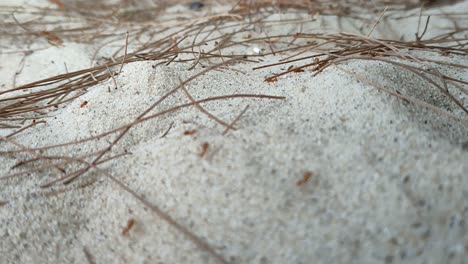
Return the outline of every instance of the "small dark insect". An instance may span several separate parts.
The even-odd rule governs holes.
[[[277,78],[273,77],[268,77],[270,78],[266,78],[265,81],[266,82],[270,83],[278,81],[277,80]]]
[[[195,2],[192,2],[189,4],[189,8],[192,10],[197,10],[197,11],[204,7],[204,4],[203,3],[198,1],[193,1]]]
[[[128,220],[127,225],[123,230],[122,233],[123,236],[127,236],[132,227],[135,225],[136,221],[136,220],[132,218]]]
[[[184,133],[184,135],[193,135],[197,133],[197,130],[186,130]]]
[[[206,154],[208,150],[209,146],[209,143],[208,142],[204,142],[202,145],[202,150],[200,154],[200,157],[203,158]]]
[[[296,184],[298,186],[300,186],[306,183],[314,174],[313,172],[308,171],[304,172],[303,177],[303,178],[297,181]]]
[[[84,101],[80,104],[80,108],[81,108],[85,107],[88,103],[88,101]]]

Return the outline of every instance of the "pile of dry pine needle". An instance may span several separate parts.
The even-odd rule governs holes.
[[[69,72],[27,84],[0,91],[0,129],[12,132],[1,137],[0,154],[19,160],[8,175],[0,175],[0,181],[36,172],[52,171],[59,175],[56,180],[43,184],[41,188],[72,184],[81,176],[93,170],[108,177],[222,263],[228,262],[201,239],[110,174],[99,168],[103,163],[126,155],[126,153],[113,153],[113,148],[135,125],[183,108],[195,106],[203,110],[200,104],[207,101],[222,100],[234,97],[254,97],[266,99],[283,99],[275,96],[253,94],[231,95],[208,98],[196,101],[187,94],[191,101],[156,113],[152,111],[163,101],[193,80],[212,70],[224,69],[238,63],[257,63],[263,56],[288,55],[274,64],[257,66],[253,70],[278,65],[294,65],[279,73],[267,77],[264,82],[274,82],[283,76],[294,72],[311,71],[318,75],[325,69],[333,66],[348,73],[361,81],[400,99],[437,113],[449,119],[468,125],[468,110],[462,99],[455,95],[454,90],[468,96],[467,81],[440,73],[435,66],[443,65],[466,70],[468,65],[454,64],[423,57],[411,55],[411,51],[421,51],[448,56],[468,56],[468,28],[459,26],[457,22],[467,20],[468,14],[443,14],[455,24],[442,35],[425,37],[427,29],[431,27],[430,16],[424,16],[419,12],[414,12],[414,16],[419,18],[419,30],[411,40],[379,39],[372,37],[373,30],[388,16],[398,17],[398,11],[422,7],[427,8],[450,3],[456,1],[365,1],[361,0],[325,1],[318,0],[302,1],[245,1],[148,1],[122,0],[109,5],[104,1],[79,1],[49,0],[54,6],[49,8],[26,6],[19,8],[0,5],[0,28],[4,53],[18,53],[27,56],[42,46],[54,45],[59,46],[69,42],[99,44],[90,67],[79,71]],[[153,61],[157,64],[192,63],[188,70],[202,69],[176,87],[128,124],[99,135],[59,144],[33,148],[23,145],[15,140],[15,136],[30,128],[44,123],[48,112],[81,96],[98,83],[111,79],[120,73],[124,65],[135,61]],[[429,103],[388,89],[381,85],[338,66],[352,60],[377,61],[399,67],[416,75],[423,81],[436,88],[459,108],[461,114],[454,114]],[[339,20],[352,20],[368,26],[360,28],[362,34],[306,32],[300,30],[287,35],[268,35],[271,28],[280,25],[295,25],[298,29],[323,17],[335,17]],[[50,156],[46,151],[91,141],[108,136],[114,137],[109,145],[96,152],[78,156]],[[250,55],[233,53],[234,48],[253,44],[269,47],[262,52]],[[168,9],[176,5],[190,6],[189,12],[179,14],[177,19],[165,15]],[[221,4],[231,8],[203,15],[198,15],[203,10]],[[114,47],[113,53],[106,58],[98,60],[101,48]],[[274,15],[278,13],[297,15],[298,19],[277,20]],[[27,14],[37,17],[26,22],[19,22],[16,15]],[[80,169],[69,171],[69,164],[80,164]],[[213,48],[207,49],[205,43],[215,43]],[[264,33],[252,37],[252,31]],[[214,116],[209,115],[216,122],[220,121]],[[229,129],[230,124],[223,124]]]

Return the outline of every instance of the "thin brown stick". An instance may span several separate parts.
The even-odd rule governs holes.
[[[93,256],[89,251],[85,245],[83,248],[83,252],[88,263],[90,264],[94,264],[96,263]]]
[[[228,125],[222,134],[225,135],[229,132],[230,128],[231,130],[232,128],[240,119],[245,113],[248,110],[249,106],[248,104],[233,121],[232,123]]]
[[[191,95],[188,91],[183,84],[183,83],[179,78],[180,85],[181,83],[181,88],[182,90],[190,101],[191,102],[195,104],[193,105],[203,113],[207,115],[209,118],[222,125],[226,127],[227,127],[230,125],[225,122],[221,120],[214,115],[209,112],[200,105],[196,103],[196,101]]]
[[[42,120],[41,121],[33,122],[30,124],[10,134],[5,137],[8,138],[9,138],[14,136],[34,126],[38,124],[43,124],[47,122]]]
[[[459,118],[429,104],[397,93],[390,90],[382,86],[367,79],[362,76],[347,70],[337,65],[334,65],[336,68],[344,72],[353,76],[357,79],[370,85],[391,95],[399,98],[414,104],[428,109],[437,113],[445,116],[448,118],[461,123],[465,125],[468,125],[468,120],[464,120]]]
[[[264,99],[283,100],[286,98],[283,96],[278,96],[258,94],[230,94],[232,95],[217,96],[198,100],[192,103],[188,103],[176,106],[170,108],[134,121],[133,122],[113,129],[95,136],[90,137],[83,139],[70,142],[52,145],[45,146],[41,147],[31,148],[29,149],[36,151],[49,149],[73,145],[93,140],[98,139],[103,137],[125,129],[126,128],[157,117],[192,106],[195,104],[205,103],[206,102],[222,100],[238,98],[251,98]],[[5,154],[11,154],[15,153],[24,152],[24,150],[13,150],[9,151],[0,151],[0,155]]]
[[[115,78],[114,77],[114,72],[111,72],[108,66],[107,65],[106,63],[107,72],[108,71],[112,79],[114,86],[115,89],[118,89],[117,83]]]
[[[126,35],[125,48],[125,52],[123,58],[122,57],[122,62],[119,69],[119,75],[121,72],[127,57],[128,41],[128,39],[129,35],[127,30]]]
[[[380,22],[383,17],[387,11],[388,7],[385,7],[384,11],[381,14],[377,20],[373,25],[370,31],[368,32],[367,37],[370,37],[373,32],[377,26]]]
[[[109,174],[107,174],[107,177],[128,193],[132,195],[132,196],[154,212],[161,218],[187,237],[200,248],[208,253],[212,256],[220,263],[226,264],[229,263],[224,257],[219,254],[207,243],[190,231],[185,227],[180,224],[172,218],[166,213],[161,210],[160,208],[146,200],[146,199],[139,195],[128,187],[121,181]]]

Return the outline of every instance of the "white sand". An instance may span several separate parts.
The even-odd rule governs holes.
[[[222,136],[224,129],[193,107],[149,121],[135,127],[116,147],[115,154],[125,150],[132,154],[101,166],[207,242],[223,257],[235,263],[466,263],[468,252],[468,154],[462,146],[468,139],[467,127],[423,109],[398,100],[332,67],[315,77],[309,72],[286,75],[274,83],[264,83],[264,77],[280,70],[284,66],[252,71],[253,64],[240,64],[232,70],[212,71],[190,83],[187,88],[196,99],[235,93],[253,93],[286,96],[285,100],[235,99],[204,104],[208,111],[230,124],[248,104],[250,108],[238,123],[237,130]],[[0,208],[0,263],[86,263],[83,247],[87,248],[97,263],[216,263],[215,259],[104,176],[96,172],[85,175],[84,180],[100,175],[97,184],[48,197],[38,186],[56,177],[52,174],[35,174],[0,182],[0,199],[10,203]],[[116,78],[118,90],[111,80],[97,85],[80,98],[50,114],[46,124],[39,125],[14,138],[18,142],[33,147],[69,141],[101,133],[129,122],[161,96],[198,71],[186,71],[191,64],[175,64],[153,68],[151,61],[127,64]],[[63,72],[65,62],[69,71],[89,67],[93,46],[66,44],[61,48],[53,47],[35,52],[27,58],[23,72],[17,76],[17,83],[21,84]],[[441,98],[413,75],[381,63],[353,62],[342,66],[390,88],[410,92],[416,97],[458,114],[451,103]],[[21,55],[1,55],[0,63],[0,86],[10,88]],[[107,145],[113,137],[50,154],[86,153]],[[181,91],[157,108],[154,112],[188,101]],[[6,175],[18,160],[0,156],[0,175]],[[302,186],[295,185],[307,170],[313,172],[312,178]],[[455,72],[448,67],[438,69],[466,80],[467,72]],[[137,222],[126,237],[121,234],[130,218]],[[466,57],[444,57],[445,61],[466,64]],[[467,1],[447,10],[468,11]],[[205,142],[209,144],[206,156],[199,157]],[[263,63],[276,62],[280,58],[270,57]],[[412,37],[413,28],[408,28],[403,34]],[[187,130],[197,130],[195,135],[183,135]],[[7,149],[7,143],[1,142],[1,150]],[[89,101],[86,107],[79,107],[83,101]],[[160,137],[173,124],[165,138]]]

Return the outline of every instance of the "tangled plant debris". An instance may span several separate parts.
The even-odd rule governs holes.
[[[229,259],[187,227],[174,220],[168,213],[136,192],[104,168],[107,163],[132,155],[120,144],[131,132],[144,123],[153,122],[186,108],[195,108],[221,127],[224,135],[237,129],[237,124],[250,107],[239,108],[229,122],[204,107],[205,103],[244,99],[250,104],[273,100],[284,101],[288,97],[255,92],[226,94],[197,99],[186,88],[211,72],[229,70],[242,72],[238,65],[248,65],[254,71],[273,69],[262,81],[273,84],[290,75],[308,73],[314,78],[330,68],[335,68],[362,82],[404,102],[418,106],[421,111],[431,111],[450,122],[468,126],[468,112],[466,100],[468,93],[468,80],[451,74],[455,72],[466,73],[467,37],[467,28],[462,26],[468,19],[467,13],[439,13],[435,8],[460,1],[363,1],[359,0],[329,1],[167,1],[82,1],[48,0],[49,4],[16,6],[0,5],[1,54],[21,54],[22,58],[18,65],[11,82],[0,90],[0,154],[12,165],[0,180],[10,181],[20,177],[33,176],[41,179],[40,187],[48,196],[92,186],[100,175],[106,177],[133,196],[220,263],[230,263]],[[100,84],[112,82],[108,92],[121,90],[118,78],[124,74],[126,65],[136,62],[151,62],[153,69],[178,64],[188,73],[187,78],[177,80],[174,86],[126,123],[103,132],[52,144],[29,146],[16,139],[24,133],[47,123],[57,110],[68,107],[76,101],[84,111],[95,102],[80,98],[93,91]],[[17,77],[23,74],[24,63],[32,54],[51,47],[61,48],[68,43],[97,46],[89,60],[90,67],[69,71],[66,63],[61,74],[17,85]],[[343,66],[354,61],[364,61],[386,64],[412,75],[432,89],[429,97],[412,91],[389,87]],[[414,35],[384,34],[379,28],[392,26],[390,20],[416,21]],[[431,17],[442,17],[447,23],[435,35],[431,33]],[[182,95],[186,101],[163,109],[162,105],[175,95]],[[206,159],[212,147],[208,142],[204,142],[198,155]],[[97,146],[87,151],[67,152],[95,141]],[[297,185],[302,185],[316,173],[307,172]],[[128,234],[135,221],[131,221],[122,233]],[[94,258],[85,246],[84,251],[88,261]],[[444,61],[447,57],[460,59],[460,63]],[[435,97],[444,99],[443,105],[430,100]],[[0,195],[0,206],[7,206],[10,201],[3,201]],[[172,126],[170,128],[160,137],[164,138]]]

